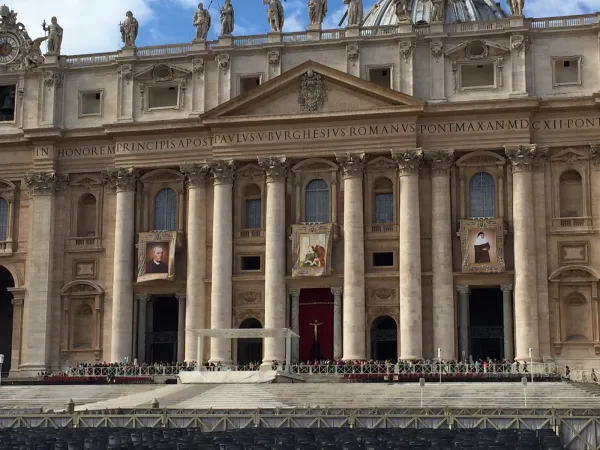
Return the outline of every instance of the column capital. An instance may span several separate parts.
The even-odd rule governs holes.
[[[60,174],[55,171],[43,172],[37,172],[31,171],[26,173],[24,179],[25,183],[28,188],[31,195],[53,195],[57,193],[65,187],[68,181],[68,175],[64,174]]]
[[[538,146],[535,152],[533,164],[533,168],[534,172],[544,172],[546,163],[549,158],[549,151],[547,146]]]
[[[455,287],[459,294],[469,294],[470,290],[470,286],[468,285],[456,285]]]
[[[134,191],[139,177],[139,170],[132,167],[127,168],[123,167],[119,168],[108,168],[103,170],[102,173],[106,185],[111,189],[120,192]]]
[[[596,170],[600,170],[600,142],[595,142],[597,143],[590,143],[590,156],[592,160],[593,165],[595,166]]]
[[[209,178],[210,174],[210,169],[208,163],[204,162],[199,164],[193,163],[185,163],[180,165],[180,171],[186,178],[188,182],[188,187],[193,188],[200,187],[205,185],[205,181]]]
[[[438,176],[440,177],[445,176],[449,176],[454,167],[454,150],[440,150],[436,151],[428,152],[424,155],[426,159],[431,166],[432,170],[432,177]]]
[[[23,301],[26,293],[25,288],[15,288],[17,287],[9,288],[11,287],[7,288],[7,291],[12,294],[13,298],[13,300],[19,300]]]
[[[145,293],[138,293],[140,294],[136,294],[136,299],[141,303],[146,303],[152,300],[152,295]]]
[[[178,293],[176,294],[175,295],[176,299],[181,303],[186,301],[186,294],[184,293]]]
[[[289,164],[287,158],[284,156],[271,156],[267,157],[258,157],[258,164],[264,171],[266,175],[266,179],[267,183],[284,182],[289,168]]]
[[[513,289],[513,285],[511,284],[503,284],[505,285],[500,285],[500,288],[502,292],[511,292]]]
[[[335,153],[336,159],[341,168],[342,174],[344,178],[362,177],[363,175],[365,164],[367,160],[367,155],[363,152],[356,152],[354,153],[349,152],[345,153]]]
[[[330,289],[334,297],[339,297],[342,295],[343,291],[343,287],[331,287]]]
[[[505,153],[511,164],[513,173],[528,172],[532,170],[536,155],[537,146],[534,144],[525,144],[527,145],[505,146]]]
[[[214,185],[227,184],[232,184],[233,182],[236,166],[236,162],[233,160],[214,160],[207,165],[209,165],[214,184]]]
[[[418,175],[423,161],[423,150],[420,148],[412,148],[414,149],[394,150],[391,151],[391,155],[398,165],[399,172],[399,176],[411,176]]]
[[[289,288],[288,291],[289,295],[293,297],[298,297],[300,296],[301,288]]]
[[[13,298],[11,301],[12,306],[17,307],[22,307],[24,304],[24,299],[22,298]]]

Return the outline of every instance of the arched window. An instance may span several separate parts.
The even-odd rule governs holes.
[[[374,215],[374,223],[381,224],[389,224],[394,222],[393,193],[393,186],[392,181],[387,178],[379,178],[374,184],[374,198],[375,202]]]
[[[470,209],[469,216],[471,217],[484,218],[491,218],[495,217],[495,187],[493,178],[488,172],[479,172],[472,176],[469,183],[469,205]]]
[[[243,195],[244,195],[245,211],[245,219],[244,228],[249,229],[258,229],[262,228],[261,211],[261,189],[255,184],[250,184],[245,187]]]
[[[583,217],[583,200],[582,177],[576,170],[569,170],[560,175],[559,187],[560,217]]]
[[[327,183],[321,179],[312,180],[307,186],[305,193],[305,222],[328,223],[329,221],[329,191]]]
[[[177,195],[175,191],[169,188],[165,188],[158,192],[155,198],[154,223],[154,230],[161,230],[174,231],[177,227]]]
[[[96,236],[96,229],[97,223],[96,216],[97,212],[96,207],[96,200],[95,196],[89,193],[86,193],[79,199],[77,219],[77,237],[92,237]]]
[[[0,198],[0,241],[7,241],[8,217],[8,202],[4,198]]]

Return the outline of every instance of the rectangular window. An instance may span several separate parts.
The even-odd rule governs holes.
[[[382,224],[388,224],[393,223],[393,193],[375,193],[375,223]]]
[[[392,81],[391,72],[391,67],[380,67],[378,68],[369,68],[369,81],[386,88],[391,88],[391,79]]]
[[[148,89],[148,109],[175,108],[179,107],[179,86],[150,86]]]
[[[241,259],[241,271],[261,271],[261,256],[242,256]]]
[[[394,252],[373,252],[373,267],[394,267]]]
[[[247,199],[246,202],[246,229],[260,229],[262,225],[261,222],[261,199]]]
[[[460,64],[460,70],[461,88],[465,89],[474,88],[495,87],[495,63],[482,63],[480,64]]]
[[[553,66],[554,78],[554,86],[571,85],[577,85],[581,84],[581,57],[568,57],[566,58],[555,58]]]
[[[260,77],[258,76],[245,76],[240,78],[240,88],[239,92],[241,96],[242,95],[250,91],[260,85]]]
[[[15,118],[15,109],[16,85],[6,85],[4,86],[0,86],[0,122],[14,122]]]
[[[80,92],[79,102],[80,112],[80,117],[91,116],[102,116],[102,111],[103,91],[87,91],[85,92]]]

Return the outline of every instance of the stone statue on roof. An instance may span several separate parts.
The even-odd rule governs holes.
[[[348,4],[348,10],[347,14],[348,20],[347,26],[361,26],[363,19],[363,4],[362,0],[344,0],[344,4]]]
[[[445,0],[431,0],[432,5],[431,8],[430,22],[435,23],[444,22],[445,5]]]
[[[234,10],[231,4],[231,0],[225,0],[224,4],[220,11],[221,29],[221,36],[231,35],[234,30]]]
[[[211,17],[209,11],[203,7],[203,3],[198,3],[198,9],[195,13],[193,23],[196,28],[196,39],[201,40],[206,40],[211,24]]]
[[[523,16],[524,0],[508,0],[508,5],[512,16]]]
[[[309,23],[312,25],[321,25],[326,15],[327,11],[327,0],[309,0],[308,5]]]
[[[120,24],[120,28],[122,40],[125,44],[125,48],[135,47],[135,41],[136,41],[139,29],[139,24],[137,20],[133,15],[132,11],[127,11],[125,21]]]
[[[60,54],[64,31],[62,27],[58,24],[56,16],[51,18],[51,23],[47,26],[45,20],[42,25],[43,30],[48,33],[47,46],[47,55],[59,56]]]
[[[267,16],[270,27],[272,32],[282,32],[284,24],[284,9],[282,4],[280,0],[262,0],[263,4],[268,5]]]
[[[412,0],[392,0],[395,7],[395,13],[397,17],[399,23],[405,23],[411,21],[412,11]]]

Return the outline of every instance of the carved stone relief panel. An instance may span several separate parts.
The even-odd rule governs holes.
[[[98,262],[93,259],[83,259],[79,260],[73,260],[73,279],[83,279],[94,280],[98,278]]]
[[[558,246],[559,264],[563,265],[576,264],[588,264],[589,260],[589,242],[585,241],[586,242],[558,242]]]

